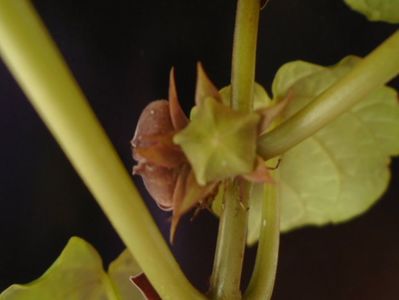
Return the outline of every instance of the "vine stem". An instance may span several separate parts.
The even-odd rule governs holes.
[[[188,281],[180,269],[125,169],[78,86],[40,20],[30,3],[25,0],[0,0],[0,53],[5,62],[39,114],[64,151],[71,162],[100,205],[129,250],[137,260],[156,290],[164,300],[173,299],[206,299]]]
[[[242,298],[240,288],[242,267],[245,249],[248,215],[248,206],[251,184],[241,179],[236,179],[228,182],[225,186],[224,199],[223,198],[224,206],[220,218],[219,231],[215,255],[214,265],[211,280],[211,285],[210,292],[211,298],[221,300],[234,300]],[[231,105],[234,109],[247,112],[251,111],[253,106],[253,94],[255,71],[257,37],[260,7],[260,0],[238,0],[237,7],[232,60],[232,70],[231,85],[232,89],[231,100]]]
[[[261,226],[256,259],[255,266],[248,288],[245,293],[244,298],[246,300],[267,300],[271,299],[274,285],[277,268],[280,233],[280,203],[278,183],[278,171],[276,171],[273,176],[277,183],[274,185],[269,184],[265,186],[265,200],[262,207],[262,215]]]
[[[249,185],[243,185],[243,180],[237,179],[226,182],[223,198],[223,211],[220,220],[217,246],[216,249],[214,267],[211,279],[211,286],[210,295],[212,299],[235,300],[241,299],[240,283],[246,238],[247,218],[247,210],[243,203],[240,203],[241,199],[248,199],[249,195]]]
[[[259,153],[266,160],[281,154],[315,133],[324,126],[335,119],[344,112],[356,103],[360,101],[372,91],[377,88],[383,85],[399,74],[399,29],[396,32],[360,62],[345,76],[339,80],[323,93],[308,105],[296,114],[273,130],[261,137],[258,143],[258,149]]]

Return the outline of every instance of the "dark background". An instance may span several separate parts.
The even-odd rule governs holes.
[[[148,101],[167,96],[168,72],[173,64],[176,68],[178,89],[186,111],[192,106],[195,75],[195,64],[199,59],[217,86],[221,87],[229,83],[232,36],[236,0],[72,1],[38,0],[33,2],[57,43],[100,120],[129,171],[133,163],[129,145],[139,113]],[[0,61],[0,135],[2,141],[0,151],[0,291],[15,282],[22,283],[30,281],[42,274],[54,260],[72,235],[82,236],[97,248],[107,264],[121,252],[123,245],[103,214],[4,66]],[[346,224],[321,228],[306,228],[282,235],[278,276],[273,299],[332,299],[336,300],[399,299],[399,199],[398,195],[399,161],[395,160],[392,165],[394,179],[386,195],[368,213]],[[398,27],[381,23],[371,23],[345,6],[341,0],[273,0],[261,14],[256,80],[268,88],[279,65],[292,60],[301,59],[324,65],[334,64],[347,54],[365,55],[391,34]],[[210,272],[218,221],[208,213],[203,213],[191,224],[187,217],[179,228],[173,250],[186,273],[199,288],[205,290]],[[146,193],[142,191],[166,237],[169,215],[158,211]],[[245,272],[248,278],[255,251],[250,248]],[[392,85],[399,86],[398,79]],[[133,179],[140,185],[140,179]]]

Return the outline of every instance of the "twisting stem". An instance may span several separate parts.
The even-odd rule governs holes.
[[[269,159],[283,153],[319,130],[366,96],[373,90],[383,85],[399,74],[399,29],[389,38],[360,62],[356,65],[352,71],[338,81],[303,109],[279,126],[262,137],[258,143],[258,148],[259,152],[265,159]]]
[[[114,227],[140,265],[155,288],[163,299],[206,299],[187,280],[176,262],[125,169],[72,76],[55,46],[29,2],[25,0],[0,0],[0,54],[29,99],[60,145],[112,223]]]
[[[240,283],[245,246],[248,214],[247,209],[249,197],[250,184],[240,179],[238,179],[226,184],[224,199],[224,208],[221,215],[219,228],[219,232],[212,276],[210,294],[213,299],[225,299],[232,300],[241,299]],[[260,0],[238,0],[233,50],[231,84],[232,88],[231,105],[234,109],[248,112],[252,110],[255,69],[257,36],[260,7]]]

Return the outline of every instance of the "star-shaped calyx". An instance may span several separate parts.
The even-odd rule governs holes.
[[[210,182],[217,181],[251,172],[254,168],[256,156],[256,148],[257,128],[260,117],[257,113],[245,113],[233,110],[219,102],[215,98],[209,97],[205,97],[200,103],[189,124],[185,129],[175,135],[174,140],[176,144],[180,145],[187,157],[195,173],[198,183],[203,186]]]

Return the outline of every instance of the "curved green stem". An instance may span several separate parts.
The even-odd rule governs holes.
[[[347,110],[356,103],[361,100],[373,90],[383,85],[399,74],[399,29],[389,38],[360,62],[354,69],[319,96],[307,106],[289,119],[273,130],[261,137],[258,143],[258,150],[265,160],[269,159],[283,153],[289,149],[313,134]]]
[[[229,183],[225,190],[224,207],[220,220],[219,231],[213,271],[212,276],[210,293],[213,299],[226,299],[230,300],[241,299],[240,285],[246,238],[248,212],[247,209],[249,197],[250,183],[237,179],[233,183]],[[260,0],[238,0],[233,50],[231,87],[232,87],[231,105],[234,109],[248,112],[252,110],[255,69],[257,36],[260,7]]]
[[[52,133],[110,220],[114,227],[142,268],[155,288],[163,299],[206,299],[188,281],[180,269],[131,180],[82,93],[55,46],[29,2],[25,0],[0,0],[0,52],[5,62],[37,111]]]
[[[277,267],[278,259],[280,228],[280,205],[277,186],[272,185],[265,185],[265,201],[263,202],[261,227],[255,267],[250,283],[244,297],[245,300],[258,300],[260,299],[267,300],[271,299],[274,285]]]

